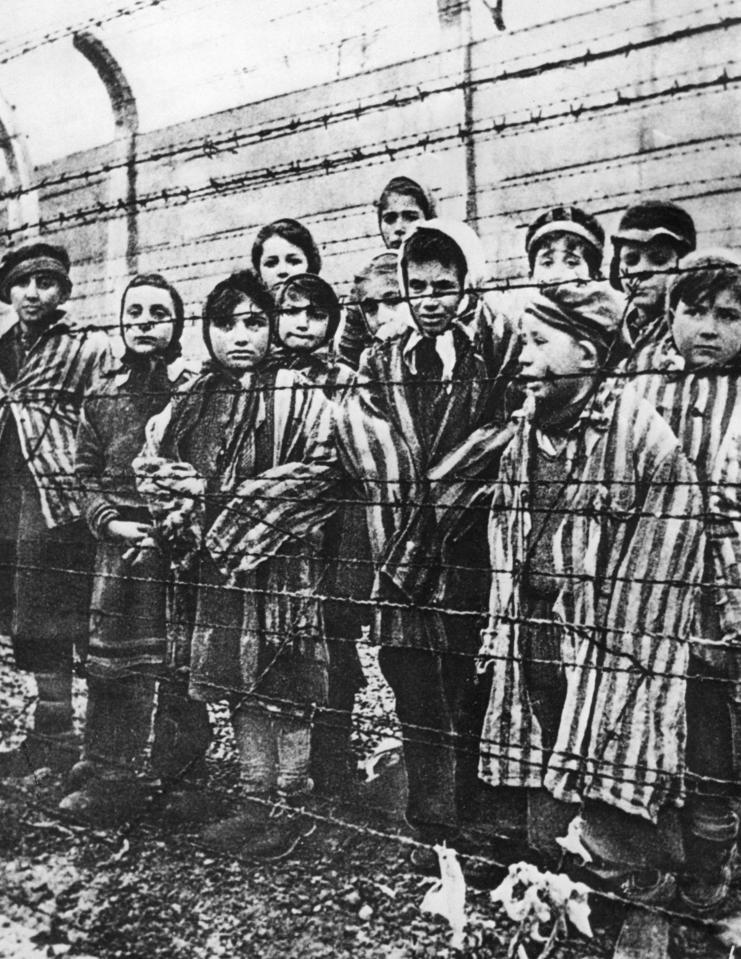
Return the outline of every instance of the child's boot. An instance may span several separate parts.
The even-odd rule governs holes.
[[[18,747],[0,755],[0,778],[28,776],[40,768],[49,768],[55,772],[67,772],[79,759],[79,739],[73,729],[72,690],[72,672],[61,671],[35,674],[38,692],[38,699],[34,715],[33,728]]]
[[[694,912],[701,915],[711,912],[722,904],[727,897],[733,872],[739,826],[738,816],[728,808],[716,804],[715,809],[708,805],[688,810],[685,833],[686,870],[680,878],[680,899]]]

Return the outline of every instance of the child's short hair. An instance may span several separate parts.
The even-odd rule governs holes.
[[[148,286],[164,290],[170,295],[174,308],[174,319],[171,340],[163,356],[168,365],[181,355],[181,340],[184,328],[185,316],[183,300],[175,287],[171,284],[160,274],[152,273],[150,274],[137,274],[127,285],[123,292],[121,299],[119,320],[123,331],[124,305],[127,293],[134,288]],[[125,356],[129,353],[128,347]]]
[[[19,281],[34,272],[46,272],[54,275],[60,283],[66,300],[72,291],[72,283],[69,276],[70,258],[64,247],[38,241],[7,252],[0,263],[0,301],[10,304],[10,288]]]
[[[396,251],[384,251],[377,255],[360,271],[354,276],[353,285],[350,296],[351,300],[355,304],[359,304],[363,297],[365,285],[372,276],[394,277],[398,288],[398,257]]]
[[[432,197],[417,181],[405,176],[397,176],[390,179],[383,189],[376,204],[379,218],[387,206],[390,195],[399,195],[412,198],[422,211],[424,219],[431,219],[436,216],[434,202]]]
[[[610,269],[610,284],[614,289],[622,290],[622,283],[620,273],[620,248],[626,241],[646,244],[659,240],[670,243],[676,248],[678,256],[684,256],[696,248],[696,231],[693,219],[684,209],[669,201],[661,200],[645,200],[628,208],[621,218],[618,229],[612,237],[613,253]]]
[[[598,278],[603,256],[605,237],[604,230],[595,217],[576,206],[555,206],[539,215],[528,227],[525,244],[531,273],[533,272],[535,261],[538,251],[546,242],[562,238],[568,238],[579,243],[578,249],[582,252],[592,278]]]
[[[693,307],[707,300],[712,300],[721,292],[731,289],[741,302],[741,262],[735,258],[731,251],[723,250],[709,250],[688,254],[679,263],[679,272],[674,276],[667,290],[667,307],[670,312],[674,311],[680,302]]]
[[[316,307],[327,313],[329,318],[325,342],[331,343],[337,331],[341,316],[341,307],[335,291],[325,280],[314,274],[305,273],[289,277],[282,285],[277,295],[277,304],[279,311],[289,296],[293,295],[304,296]]]
[[[264,246],[268,239],[274,236],[278,236],[300,249],[306,258],[307,262],[307,272],[318,274],[321,269],[322,262],[320,253],[316,243],[310,231],[297,220],[289,218],[281,218],[261,228],[258,233],[252,246],[251,257],[254,270],[259,274],[262,255]]]
[[[439,230],[427,228],[417,230],[408,236],[404,244],[401,262],[405,276],[409,262],[421,264],[433,262],[438,262],[445,267],[454,269],[463,287],[468,271],[468,266],[466,258],[459,245],[450,236]]]
[[[219,325],[231,317],[237,305],[246,297],[268,316],[270,323],[270,332],[272,340],[275,311],[274,299],[257,275],[247,269],[236,273],[216,284],[208,295],[203,309],[202,324],[202,337],[211,355],[212,351],[210,335],[210,326],[215,323]]]

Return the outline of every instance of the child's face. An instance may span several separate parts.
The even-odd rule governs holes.
[[[726,289],[692,304],[684,301],[679,302],[673,314],[672,331],[676,346],[690,367],[720,366],[735,362],[741,355],[741,291]]]
[[[252,370],[266,355],[270,338],[270,321],[268,316],[247,297],[243,297],[228,317],[211,321],[210,332],[211,347],[214,358],[225,367],[239,374]]]
[[[663,309],[666,289],[670,276],[670,272],[676,268],[679,261],[679,254],[674,244],[658,239],[647,243],[625,241],[621,243],[619,256],[620,272],[624,287],[629,296],[631,304],[646,315],[656,315]]]
[[[64,301],[64,291],[58,277],[52,273],[42,271],[31,273],[16,280],[9,290],[10,302],[21,322],[28,325],[41,324],[47,321]]]
[[[413,197],[395,193],[391,193],[387,198],[380,219],[381,234],[386,247],[392,249],[399,249],[405,239],[415,228],[418,223],[425,218],[422,210]]]
[[[437,261],[418,263],[411,261],[407,264],[407,282],[409,303],[416,325],[422,334],[429,337],[437,336],[446,331],[455,317],[463,295],[462,285],[456,270]]]
[[[297,246],[280,236],[274,234],[265,241],[260,259],[259,270],[261,278],[269,289],[276,289],[289,277],[308,271],[308,261],[303,251]]]
[[[535,398],[538,406],[555,410],[577,396],[583,387],[582,377],[595,367],[591,352],[586,348],[584,342],[576,339],[567,332],[549,325],[526,313],[520,319],[520,334],[522,346],[520,357],[520,375],[527,392]]]
[[[130,351],[141,356],[164,352],[172,341],[175,309],[170,293],[166,290],[151,286],[138,286],[130,289],[125,294],[122,317],[123,336],[125,344]]]
[[[584,245],[577,237],[559,236],[546,239],[538,249],[534,259],[532,277],[535,282],[542,284],[552,284],[566,282],[572,280],[588,280],[590,276],[590,269],[584,254]]]
[[[391,273],[372,273],[363,283],[360,305],[367,327],[373,337],[383,338],[385,330],[395,329],[408,322],[407,306],[400,294],[397,278]]]
[[[294,351],[307,352],[317,349],[326,342],[330,318],[328,312],[315,306],[305,294],[288,290],[283,300],[279,317],[279,338],[287,348]]]

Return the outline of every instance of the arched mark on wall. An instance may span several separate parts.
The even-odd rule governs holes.
[[[130,273],[137,273],[138,249],[137,187],[137,137],[139,126],[139,117],[135,97],[120,65],[101,39],[89,32],[79,32],[73,36],[73,45],[92,65],[106,88],[111,104],[118,141],[125,154],[125,183],[121,185],[114,169],[111,179],[112,199],[116,201],[120,198],[122,186],[125,193],[126,217],[126,227],[125,252],[127,267]],[[109,233],[109,258],[118,253],[115,237]]]
[[[22,232],[13,234],[15,242],[28,238],[24,233],[24,226],[38,223],[39,217],[38,190],[30,189],[32,180],[32,165],[25,139],[21,133],[15,121],[14,108],[0,95],[0,146],[8,173],[6,192],[13,194],[8,199],[8,227],[12,230]]]

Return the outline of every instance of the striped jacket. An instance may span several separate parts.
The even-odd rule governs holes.
[[[611,381],[601,387],[570,434],[565,452],[568,467],[561,500],[566,505],[564,518],[553,541],[555,569],[564,582],[553,610],[562,625],[562,656],[568,687],[558,737],[545,774],[545,786],[561,801],[595,798],[653,821],[663,804],[683,802],[685,726],[684,699],[690,620],[696,583],[701,575],[702,542],[701,509],[695,474],[665,422],[628,386],[621,390]],[[502,459],[500,476],[494,487],[489,533],[492,574],[488,627],[483,633],[482,657],[492,663],[493,684],[482,736],[480,776],[493,785],[543,786],[541,733],[529,704],[520,663],[518,574],[526,561],[531,520],[527,496],[533,444],[547,441],[524,417]]]
[[[657,410],[672,428],[689,460],[696,467],[705,506],[709,546],[706,574],[709,589],[703,591],[703,601],[716,607],[720,615],[722,632],[736,634],[741,620],[741,596],[733,587],[725,588],[723,584],[735,580],[736,551],[728,539],[734,537],[733,526],[724,521],[729,514],[733,517],[735,492],[727,476],[733,467],[727,456],[733,442],[727,437],[741,430],[741,376],[737,373],[693,372],[685,369],[685,361],[674,345],[672,335],[668,335],[645,354],[645,370],[652,372],[636,377],[635,387]],[[696,631],[703,632],[702,620],[698,617]],[[710,493],[711,487],[717,494],[712,504]],[[720,455],[725,443],[726,454]],[[714,579],[716,588],[709,586]]]
[[[82,515],[74,477],[75,437],[84,394],[98,383],[111,364],[111,353],[108,336],[102,331],[84,327],[60,313],[59,317],[43,332],[27,353],[13,382],[0,372],[0,434],[11,418],[16,427],[22,451],[39,493],[43,515],[49,528],[69,523]],[[18,318],[13,318],[0,334],[0,352],[8,350],[17,332]]]
[[[362,485],[375,575],[373,598],[381,603],[375,628],[389,643],[404,643],[406,631],[403,620],[406,607],[419,601],[423,581],[426,585],[435,570],[433,511],[425,505],[429,486],[426,473],[484,422],[490,393],[484,361],[475,350],[468,333],[455,326],[455,361],[448,389],[449,399],[427,445],[423,440],[413,391],[418,387],[410,372],[403,348],[414,333],[411,329],[364,352],[356,384],[341,407],[337,430],[340,459],[347,472]],[[446,642],[442,630],[434,629],[424,642],[432,648],[444,648]]]

